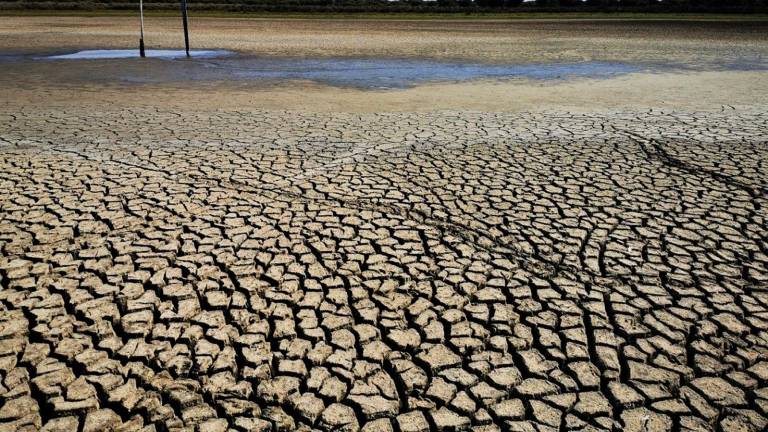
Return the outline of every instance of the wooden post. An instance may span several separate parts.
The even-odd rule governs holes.
[[[187,4],[187,0],[181,0],[181,9],[183,21],[184,37],[185,43],[186,57],[190,57],[189,41],[188,32],[188,27]]]
[[[140,55],[143,59],[145,57],[144,34],[144,30],[143,7],[143,0],[140,0],[140,40],[139,47]]]

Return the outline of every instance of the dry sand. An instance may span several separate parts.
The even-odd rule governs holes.
[[[192,111],[218,109],[237,109],[294,110],[324,112],[419,112],[440,110],[497,111],[524,111],[557,110],[586,112],[619,109],[642,110],[652,108],[691,110],[718,110],[723,107],[754,107],[764,103],[768,94],[768,75],[764,72],[700,72],[684,74],[640,74],[608,80],[585,80],[557,83],[519,82],[514,83],[485,81],[468,83],[432,84],[404,90],[368,91],[330,87],[308,82],[275,85],[268,88],[256,86],[250,88],[228,84],[197,84],[190,88],[153,86],[133,87],[129,93],[117,86],[97,86],[79,87],[59,86],[23,88],[6,87],[0,90],[0,96],[11,105],[37,105],[90,108],[132,106],[175,108]]]

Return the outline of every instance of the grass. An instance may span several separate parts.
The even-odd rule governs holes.
[[[190,14],[196,17],[228,18],[277,19],[326,19],[385,20],[578,20],[621,20],[654,21],[752,21],[757,22],[768,21],[768,14],[716,14],[686,13],[627,13],[553,12],[549,13],[535,12],[500,13],[416,13],[412,12],[394,13],[332,13],[320,12],[316,13],[298,12],[281,13],[273,12],[238,12],[190,10]],[[0,10],[0,16],[74,16],[91,17],[114,16],[135,16],[137,11],[127,10]],[[145,10],[145,16],[164,17],[175,17],[179,15],[178,10]]]

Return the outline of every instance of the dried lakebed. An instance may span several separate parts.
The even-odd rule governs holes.
[[[183,50],[148,50],[146,59],[139,59],[137,50],[88,50],[69,53],[38,56],[24,55],[6,55],[0,58],[0,69],[4,71],[6,82],[24,81],[28,75],[44,75],[49,83],[133,83],[156,84],[181,83],[192,81],[214,81],[221,82],[244,81],[269,82],[291,80],[312,81],[332,86],[365,89],[387,89],[408,88],[422,83],[467,81],[481,79],[502,79],[561,80],[580,78],[605,79],[640,72],[688,72],[694,70],[768,70],[768,65],[759,58],[750,58],[724,63],[714,63],[694,68],[680,64],[647,64],[601,61],[495,64],[442,61],[416,58],[386,58],[276,57],[242,55],[224,50],[193,50],[189,59]]]
[[[766,220],[768,118],[764,109],[714,112],[490,113],[319,114],[255,111],[188,112],[133,108],[84,111],[35,108],[0,113],[0,430],[232,430],[415,431],[440,430],[512,431],[603,430],[648,431],[765,430],[768,424],[768,230]]]

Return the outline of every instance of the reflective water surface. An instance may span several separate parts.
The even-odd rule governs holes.
[[[482,79],[511,79],[562,80],[578,78],[604,79],[638,72],[685,71],[686,66],[594,61],[566,63],[542,63],[496,64],[442,61],[413,58],[333,58],[275,57],[244,55],[224,50],[193,50],[189,59],[183,50],[147,50],[147,58],[140,58],[137,49],[119,49],[115,50],[92,50],[44,55],[0,54],[0,71],[9,79],[35,76],[63,83],[168,83],[190,81],[260,81],[307,80],[333,86],[366,89],[390,89],[407,88],[430,82],[463,81]],[[745,63],[712,65],[716,69],[746,70],[767,69],[764,62]]]
[[[43,59],[54,60],[83,60],[140,58],[138,49],[104,49],[102,50],[87,50],[64,54],[40,57]],[[149,49],[144,52],[147,58],[175,59],[187,57],[185,50],[161,50]],[[233,52],[223,50],[190,50],[190,57],[195,58],[219,57],[234,54]]]

